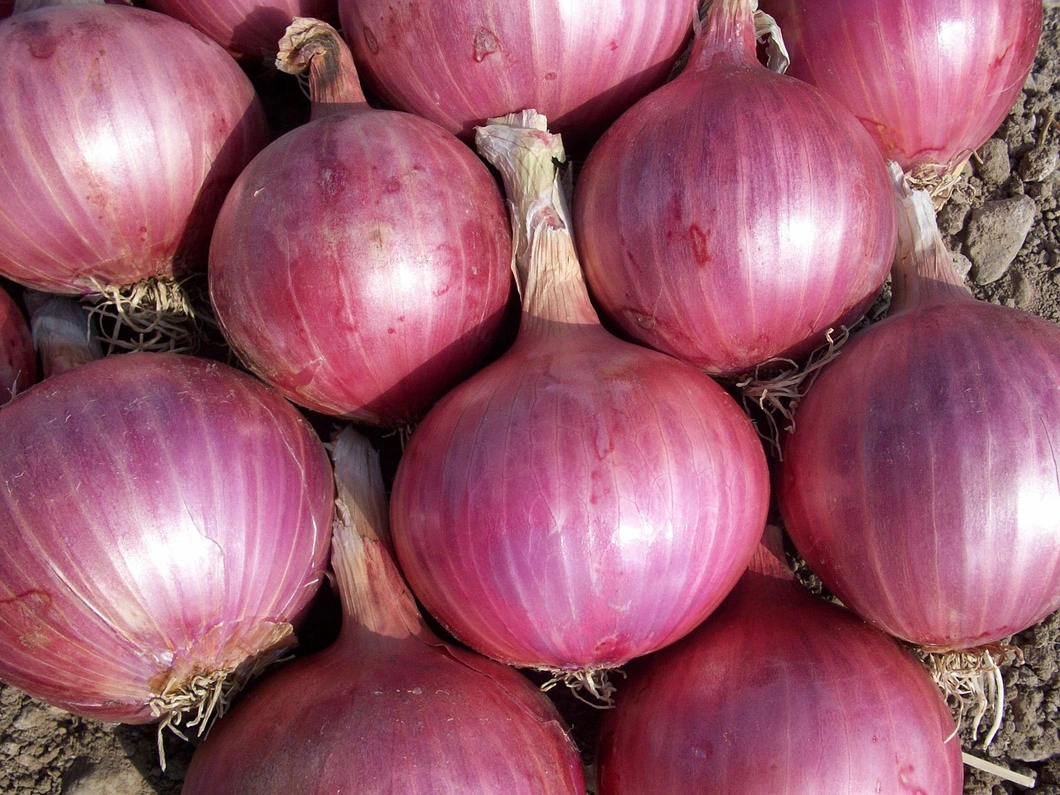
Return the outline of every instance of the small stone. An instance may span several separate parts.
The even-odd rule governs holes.
[[[971,208],[969,204],[951,200],[946,203],[939,211],[937,215],[937,221],[940,232],[944,235],[954,235],[960,232],[963,228]]]
[[[955,269],[962,279],[967,278],[972,266],[971,262],[965,255],[960,252],[951,251],[951,257]]]
[[[972,264],[971,277],[979,285],[989,284],[1004,276],[1019,252],[1034,222],[1037,208],[1033,199],[1027,196],[1015,197],[988,202],[971,213],[966,230],[965,252]]]
[[[989,138],[977,151],[976,170],[981,179],[987,184],[1000,185],[1008,179],[1011,171],[1011,167],[1007,143],[1002,138]]]
[[[1018,171],[1020,178],[1025,182],[1037,183],[1046,181],[1057,169],[1060,159],[1060,152],[1054,147],[1044,146],[1046,147],[1036,147],[1028,151],[1020,160]]]
[[[1037,300],[1037,291],[1031,279],[1016,271],[1012,271],[1014,298],[1017,306],[1025,311],[1031,311]]]

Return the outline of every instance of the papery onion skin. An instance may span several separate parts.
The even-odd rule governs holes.
[[[261,795],[323,795],[340,792],[416,795],[462,795],[466,793],[512,793],[516,795],[583,795],[585,788],[580,758],[549,698],[513,669],[442,642],[427,628],[393,561],[388,540],[385,491],[378,457],[366,439],[348,425],[332,443],[339,505],[334,534],[332,564],[344,611],[339,639],[323,652],[287,665],[256,685],[216,727],[192,757],[182,795],[216,795],[239,792]]]
[[[137,724],[154,720],[149,704],[168,686],[178,686],[192,676],[230,668],[260,652],[301,619],[322,578],[327,556],[333,498],[330,465],[319,439],[290,403],[256,380],[225,365],[175,354],[113,355],[50,378],[12,400],[0,412],[0,533],[5,554],[0,562],[0,678],[35,697],[82,716]]]
[[[174,17],[196,28],[237,56],[245,56],[261,59],[275,56],[278,43],[286,28],[295,17],[311,17],[328,21],[337,21],[337,9],[335,0],[148,0],[145,6]]]
[[[564,154],[556,136],[547,134],[544,119],[530,110],[479,130],[479,148],[502,171],[517,229],[516,262],[523,310],[516,342],[502,357],[447,393],[416,428],[399,462],[390,503],[396,553],[413,592],[456,637],[482,653],[509,664],[569,673],[605,670],[664,646],[691,630],[716,606],[740,576],[764,524],[769,496],[768,473],[761,444],[738,404],[712,379],[671,357],[615,338],[600,325],[585,290],[552,160]]]
[[[4,404],[17,393],[24,390],[37,381],[37,362],[29,327],[20,307],[6,290],[0,287],[0,405]]]
[[[891,315],[852,338],[819,374],[794,414],[794,431],[785,440],[777,500],[792,540],[815,573],[852,610],[890,633],[934,651],[975,648],[1006,639],[1060,608],[1060,472],[1055,445],[1060,436],[1060,326],[1022,311],[975,300],[958,276],[938,231],[928,194],[919,192],[903,203],[901,244],[892,275]]]
[[[780,792],[846,795],[917,793],[924,795],[959,795],[963,790],[962,758],[952,715],[923,665],[891,638],[835,604],[813,597],[793,580],[750,571],[717,610],[685,640],[629,667],[629,678],[602,724],[596,755],[599,795],[639,795],[650,792],[708,792],[714,795],[774,795]]]
[[[99,294],[102,287],[120,287],[150,278],[179,278],[204,267],[211,228],[228,188],[247,162],[269,140],[264,113],[249,79],[221,47],[187,25],[156,12],[109,4],[47,8],[17,14],[0,23],[0,99],[6,119],[0,130],[0,156],[5,172],[0,184],[0,275],[40,290],[71,295]]]
[[[875,298],[889,268],[895,245],[894,205],[884,163],[871,139],[847,111],[809,85],[769,71],[755,60],[753,25],[747,0],[714,3],[683,74],[639,102],[610,127],[590,153],[575,188],[575,230],[589,288],[605,316],[628,337],[682,359],[716,376],[737,376],[774,357],[800,358],[822,342],[827,330],[854,321]]]
[[[968,0],[763,0],[762,8],[779,22],[792,59],[788,74],[814,84],[851,110],[874,138],[887,159],[896,161],[907,171],[919,169],[944,173],[958,169],[998,128],[1013,105],[1033,65],[1041,31],[1044,8],[1039,0],[1004,0],[987,3]]]
[[[444,4],[422,0],[339,0],[341,25],[367,81],[393,106],[425,116],[454,133],[470,139],[474,127],[490,118],[532,107],[550,119],[551,131],[563,134],[568,147],[589,143],[628,106],[665,80],[690,35],[693,4],[682,0],[662,0],[652,3],[630,3],[623,0],[586,0],[576,3],[559,0],[535,0],[529,3],[512,3],[507,0],[468,0]]]

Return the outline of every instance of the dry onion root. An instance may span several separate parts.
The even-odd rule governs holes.
[[[208,337],[220,337],[218,327],[203,290],[198,287],[196,276],[180,280],[151,278],[131,285],[117,286],[96,283],[98,295],[84,299],[87,311],[98,328],[97,336],[109,351],[132,351],[196,353]]]

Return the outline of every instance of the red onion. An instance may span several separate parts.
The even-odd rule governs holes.
[[[928,177],[959,170],[970,154],[989,138],[1008,114],[1031,69],[1039,41],[1043,12],[1041,0],[1003,0],[985,3],[977,0],[763,0],[762,5],[779,22],[791,55],[789,74],[814,84],[850,109],[861,121],[888,159]]]
[[[95,294],[150,278],[180,277],[203,265],[213,220],[232,181],[268,138],[264,114],[249,79],[221,47],[183,23],[148,10],[106,5],[78,5],[21,12],[0,23],[0,102],[4,109],[4,123],[0,128],[0,161],[5,165],[0,184],[0,275],[42,290],[71,295]]]
[[[188,718],[204,720],[215,698],[223,699],[256,667],[293,641],[291,633],[317,589],[326,561],[334,495],[329,462],[318,437],[290,404],[253,378],[224,365],[182,355],[139,353],[106,357],[45,380],[0,409],[0,659],[0,678],[33,696],[82,716],[137,724],[158,719],[176,728]]]
[[[553,132],[562,133],[568,144],[588,144],[627,107],[665,80],[689,36],[693,3],[688,0],[657,0],[651,3],[631,3],[624,0],[583,0],[577,3],[545,0],[514,4],[508,0],[463,0],[451,4],[414,0],[396,5],[388,0],[338,0],[342,28],[363,71],[375,90],[394,106],[429,118],[452,132],[471,138],[474,126],[490,118],[532,107],[550,119]]]
[[[559,139],[544,132],[544,118],[529,112],[479,130],[479,149],[502,172],[518,226],[517,265],[524,309],[517,338],[511,350],[443,397],[415,429],[398,465],[391,503],[396,551],[415,595],[458,638],[482,653],[511,664],[544,669],[594,687],[594,674],[669,644],[692,629],[723,599],[745,566],[764,525],[769,489],[763,450],[749,421],[732,398],[710,378],[671,357],[617,339],[604,330],[588,301],[552,159],[564,156]]]
[[[340,792],[446,795],[453,793],[514,793],[529,795],[585,793],[581,762],[556,710],[546,696],[514,670],[438,640],[424,622],[393,561],[389,548],[385,493],[377,455],[365,438],[348,428],[335,440],[334,455],[340,519],[335,523],[332,562],[344,609],[339,640],[323,652],[282,667],[250,690],[194,754],[182,790],[183,795],[236,792],[309,795]]]
[[[768,545],[760,548],[746,574],[720,608],[687,638],[630,669],[630,681],[602,725],[597,754],[598,795],[638,795],[651,792],[707,792],[717,795],[775,795],[780,792],[861,795],[868,793],[920,793],[924,795],[960,795],[963,789],[962,757],[952,715],[924,667],[895,641],[838,606],[812,596],[795,582],[782,557],[778,531]]]
[[[808,564],[848,607],[891,634],[936,650],[967,649],[1007,638],[1060,608],[1060,489],[1056,440],[1060,439],[1060,327],[1018,310],[975,300],[961,281],[939,235],[928,195],[918,191],[904,198],[899,253],[893,272],[893,298],[888,318],[851,338],[839,357],[822,370],[795,412],[795,432],[786,440],[778,502],[791,537]]]
[[[714,0],[696,37],[688,66],[677,79],[649,95],[620,118],[593,148],[576,185],[574,219],[589,288],[608,318],[625,334],[717,375],[736,376],[773,357],[799,357],[820,343],[828,329],[853,321],[872,302],[887,273],[896,243],[893,200],[883,159],[852,115],[812,87],[764,68],[756,59],[752,0]]]
[[[485,166],[466,145],[433,123],[406,113],[372,109],[364,101],[349,51],[334,29],[322,22],[299,19],[285,37],[278,63],[287,71],[309,68],[314,119],[276,140],[253,161],[236,182],[220,213],[211,245],[209,276],[211,300],[226,337],[246,365],[292,400],[320,412],[385,426],[406,424],[481,363],[495,342],[511,292],[511,234],[500,191]]]
[[[337,22],[336,0],[147,0],[146,6],[186,22],[199,30],[237,56],[266,57],[271,60],[276,55],[279,40],[295,17],[310,17]]]
[[[37,378],[37,362],[29,327],[19,306],[7,291],[0,287],[0,406],[35,382]]]

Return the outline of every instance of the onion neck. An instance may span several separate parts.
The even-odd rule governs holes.
[[[756,0],[712,0],[703,18],[694,13],[694,41],[689,60],[689,71],[708,68],[719,62],[753,63],[759,65],[756,48],[756,30],[755,13],[757,6]]]
[[[387,503],[378,454],[365,437],[349,425],[334,440],[332,450],[335,477],[337,510],[333,530],[331,563],[337,582],[343,613],[341,639],[358,643],[377,641],[381,638],[403,639],[428,636],[429,632],[416,604],[395,563],[390,546]]]
[[[567,201],[559,182],[556,162],[564,162],[565,156],[560,136],[548,133],[545,117],[531,110],[491,120],[487,126],[476,128],[476,143],[480,154],[498,169],[505,186],[513,224],[513,268],[521,299],[523,312],[519,336],[541,333],[554,334],[573,327],[600,326],[599,318],[592,306],[574,243]]]
[[[337,31],[329,24],[312,18],[296,17],[288,28],[280,41],[276,64],[279,70],[292,75],[299,75],[308,72],[309,91],[311,103],[310,119],[316,120],[332,113],[368,108],[351,51]]]
[[[894,315],[916,307],[956,300],[976,300],[955,269],[951,256],[942,240],[930,194],[923,190],[914,190],[909,187],[897,164],[891,164],[896,193],[898,226],[898,246],[891,272],[892,284],[892,295],[889,315]]]

